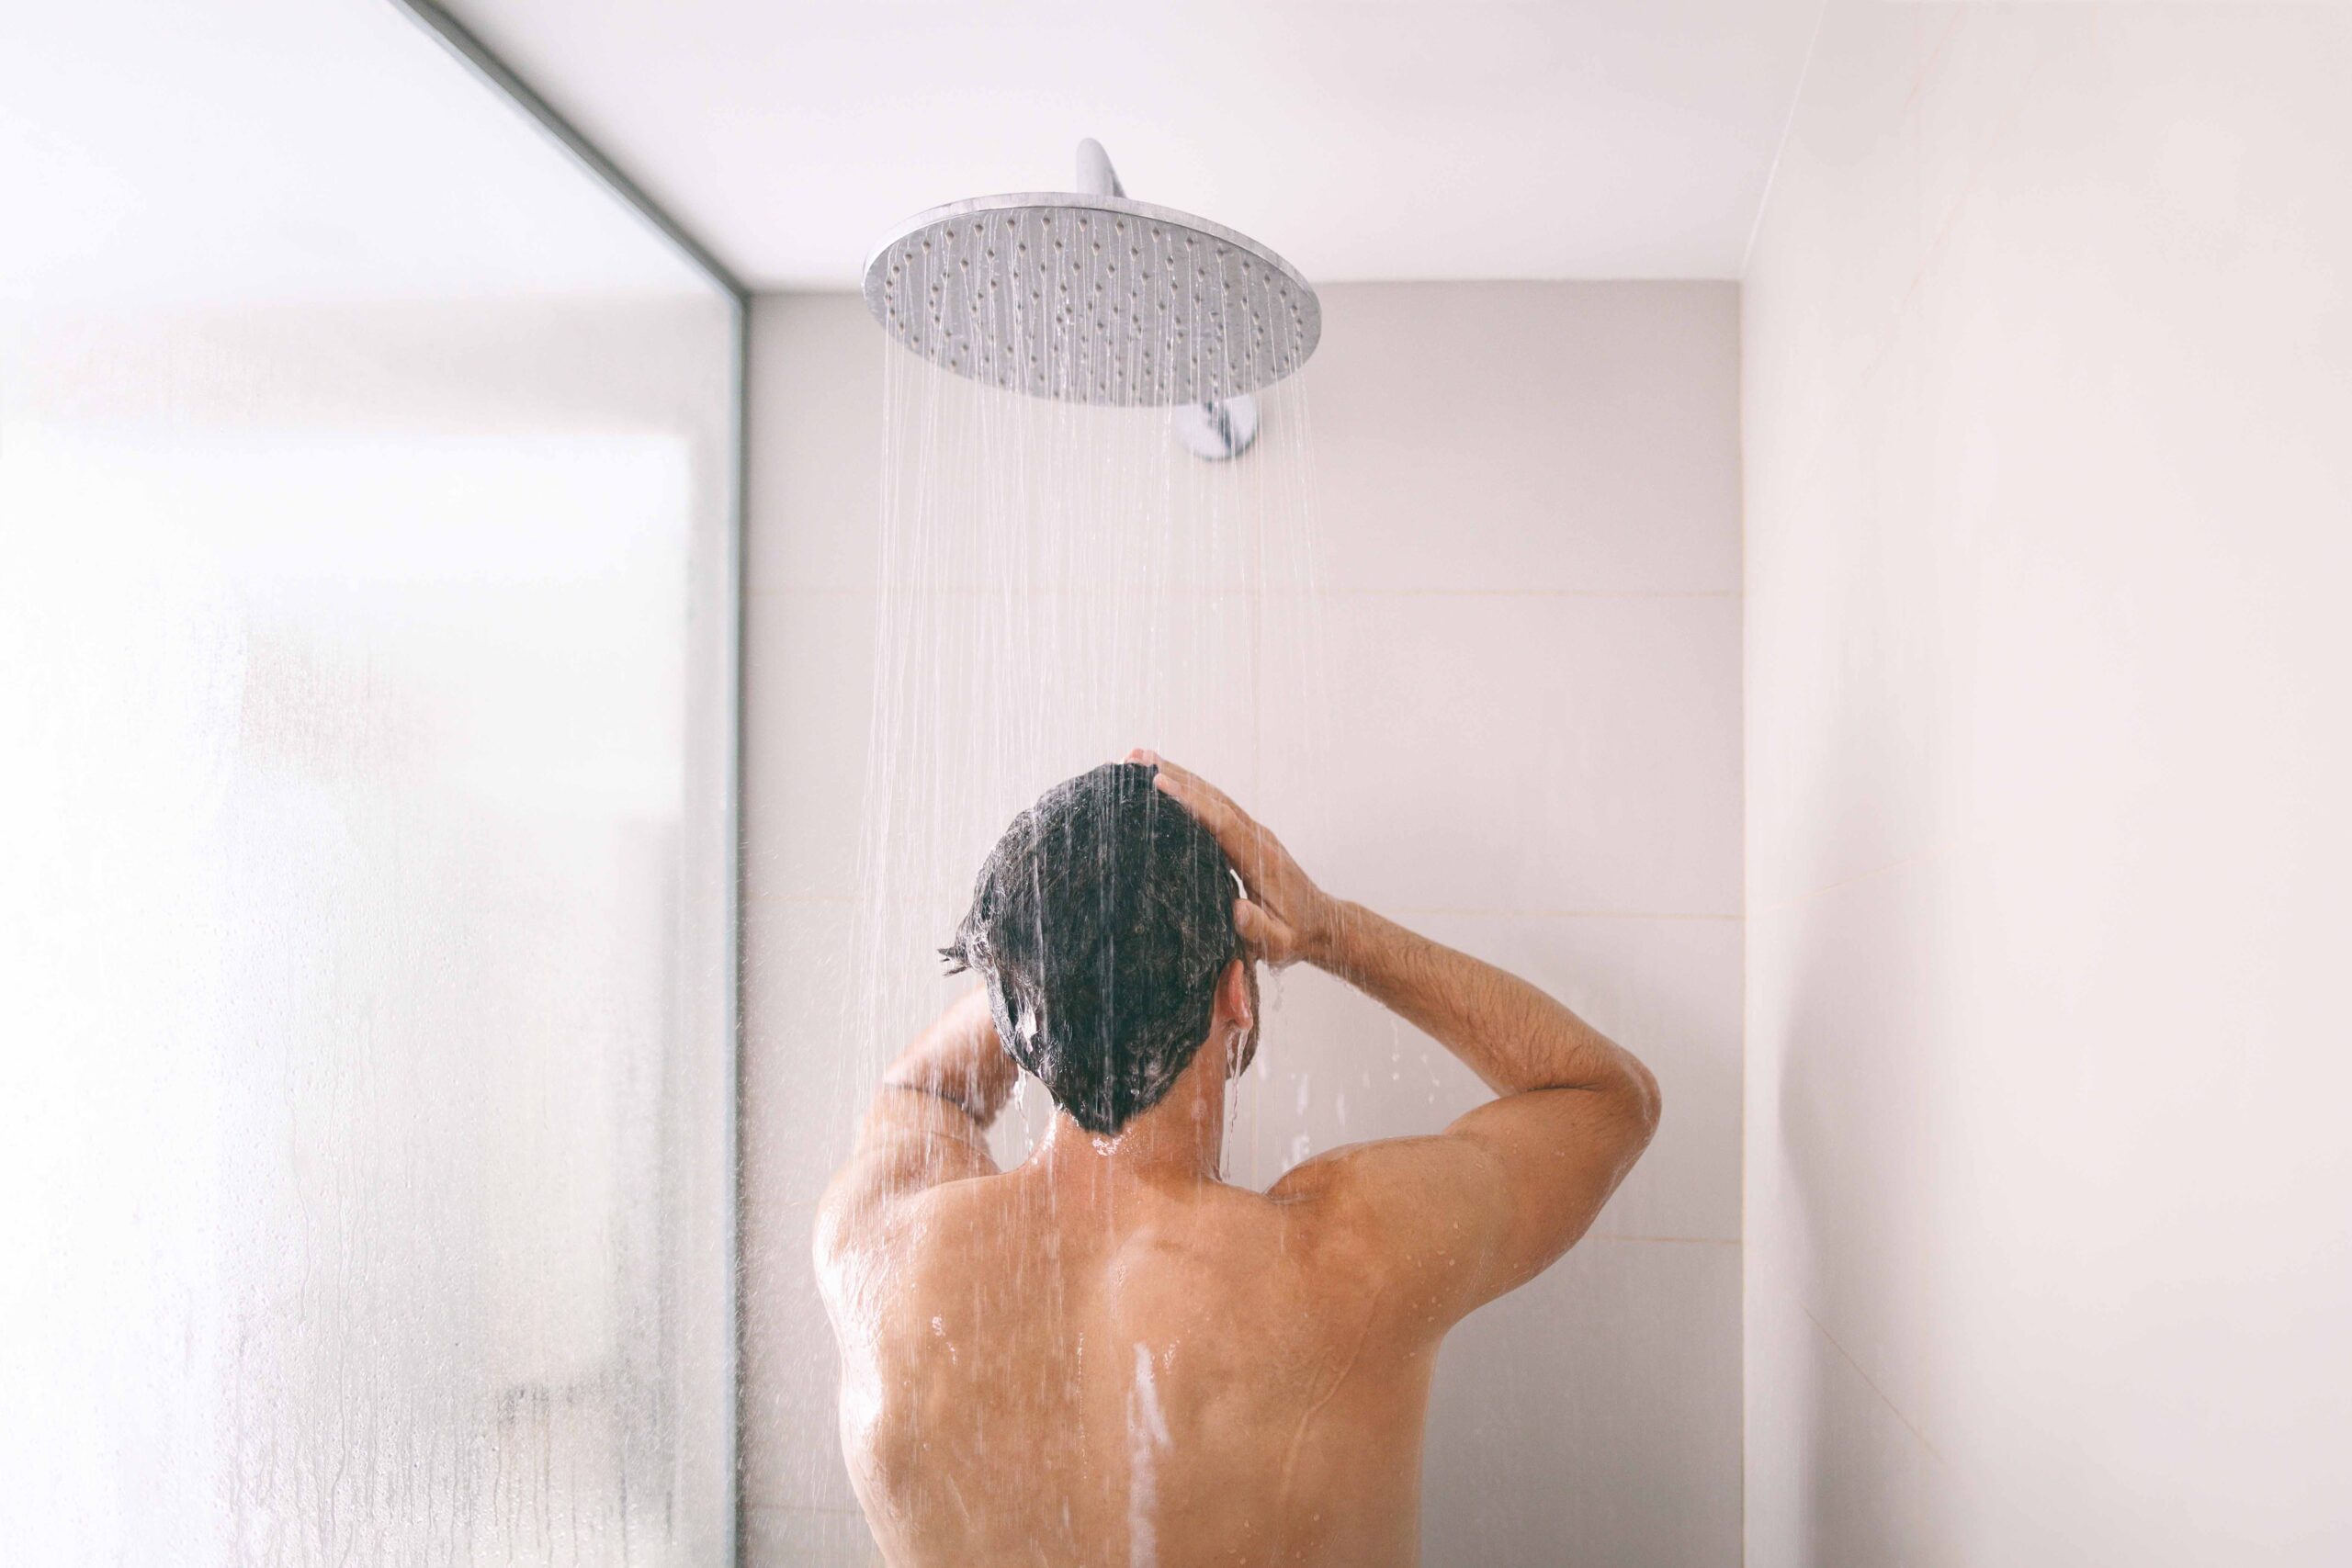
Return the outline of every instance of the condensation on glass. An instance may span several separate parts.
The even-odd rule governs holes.
[[[735,302],[393,6],[257,0],[195,6],[99,0],[0,23],[0,1557],[30,1564],[704,1563],[726,1561],[733,1534],[731,908]]]

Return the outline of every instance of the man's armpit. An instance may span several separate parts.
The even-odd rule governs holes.
[[[927,1096],[945,1103],[969,1119],[977,1125],[979,1121],[978,1114],[962,1100],[944,1089],[932,1086],[895,1080],[885,1080],[876,1090],[900,1090]]]

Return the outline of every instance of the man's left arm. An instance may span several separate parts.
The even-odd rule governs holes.
[[[828,1209],[842,1199],[884,1199],[955,1179],[996,1172],[985,1134],[1003,1107],[1017,1079],[1019,1070],[1001,1048],[990,1016],[985,988],[976,987],[938,1018],[885,1072],[863,1122],[854,1150],[826,1195]]]

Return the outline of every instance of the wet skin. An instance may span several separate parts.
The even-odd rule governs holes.
[[[1236,916],[1254,955],[1267,963],[1313,962],[1349,980],[1454,1050],[1498,1095],[1439,1134],[1340,1148],[1298,1166],[1263,1194],[1217,1179],[1227,1079],[1254,1045],[1254,987],[1238,962],[1221,977],[1207,1039],[1167,1098],[1106,1140],[1061,1115],[1026,1162],[1000,1171],[983,1137],[1015,1077],[978,991],[951,1009],[886,1073],[852,1156],[825,1196],[815,1241],[820,1277],[842,1355],[841,1431],[854,1482],[886,1559],[897,1568],[1238,1564],[1408,1565],[1416,1562],[1421,1433],[1437,1346],[1453,1322],[1547,1267],[1582,1234],[1656,1128],[1657,1089],[1637,1061],[1526,983],[1320,893],[1273,839],[1206,783],[1162,762],[1160,784],[1215,831],[1249,890]]]

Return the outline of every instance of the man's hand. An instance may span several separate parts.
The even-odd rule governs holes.
[[[1236,926],[1246,946],[1259,959],[1279,969],[1301,959],[1319,964],[1329,957],[1340,905],[1318,887],[1278,840],[1216,786],[1150,751],[1137,749],[1127,761],[1156,766],[1158,787],[1182,804],[1213,835],[1241,878],[1248,897],[1235,905]]]

